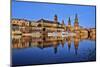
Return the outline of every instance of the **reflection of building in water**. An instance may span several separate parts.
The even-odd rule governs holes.
[[[57,52],[57,47],[59,44],[60,43],[55,43],[54,45],[53,43],[54,51],[55,55]]]
[[[30,38],[28,37],[13,37],[12,40],[12,45],[13,43],[12,47],[15,48],[28,48],[30,45]]]
[[[61,44],[63,48],[66,41],[66,39],[65,37],[62,41],[61,39]]]
[[[89,31],[86,29],[81,29],[80,32],[80,36],[81,40],[84,39],[88,39],[89,35]]]
[[[71,47],[72,38],[73,37],[69,36],[66,38],[67,44],[68,42],[68,46],[69,52]]]
[[[78,48],[79,44],[80,38],[76,36],[75,38],[74,36],[74,41],[75,53],[77,55]]]
[[[95,40],[96,38],[96,29],[94,28],[90,28],[90,38],[88,39]]]
[[[58,39],[55,40],[47,38],[44,40],[40,38],[36,38],[26,37],[13,37],[12,40],[13,38],[12,42],[13,46],[12,44],[12,48],[22,48],[35,47],[41,48],[41,49],[50,47],[54,47],[54,53],[57,53],[57,47],[61,41],[62,40],[56,40]]]
[[[79,43],[80,39],[81,41],[80,37],[76,36],[74,37],[68,36],[67,38],[61,39],[63,38],[57,39],[53,37],[45,37],[45,39],[40,38],[28,37],[17,36],[13,36],[12,39],[12,48],[17,48],[15,49],[22,48],[35,47],[42,49],[52,47],[54,48],[54,53],[57,53],[57,49],[59,45],[62,45],[62,49],[67,42],[68,44],[67,43],[68,47],[69,52],[71,47],[71,42],[74,41],[75,52],[76,56],[77,54]]]
[[[77,55],[78,48],[79,44],[80,38],[76,36],[74,37],[69,36],[66,38],[67,44],[68,42],[68,46],[69,52],[71,47],[71,42],[74,40],[75,54]]]

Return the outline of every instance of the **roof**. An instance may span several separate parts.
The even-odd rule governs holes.
[[[21,21],[21,20],[29,22],[32,22],[29,20],[24,19],[12,18],[12,20],[16,20]]]
[[[57,24],[61,24],[58,22],[56,23],[53,21],[41,19],[36,22],[41,22],[42,21],[46,23],[50,23]]]

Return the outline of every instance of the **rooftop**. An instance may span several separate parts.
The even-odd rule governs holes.
[[[53,21],[42,19],[41,19],[36,22],[41,22],[42,21],[46,23],[50,23],[57,24],[61,24],[58,22],[56,23]]]

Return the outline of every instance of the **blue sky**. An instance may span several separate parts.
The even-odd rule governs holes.
[[[96,21],[95,16],[95,6],[88,6],[72,5],[56,4],[41,3],[33,2],[25,2],[13,1],[12,4],[12,18],[18,18],[23,19],[32,20],[36,21],[42,18],[49,20],[52,20],[53,21],[54,16],[56,13],[58,17],[58,21],[61,22],[63,19],[65,23],[67,26],[68,20],[69,16],[71,19],[71,24],[73,25],[75,17],[76,12],[78,14],[79,24],[84,27],[90,28],[91,27],[95,27],[95,19]]]

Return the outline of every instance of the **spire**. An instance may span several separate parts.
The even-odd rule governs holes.
[[[64,25],[64,20],[62,20],[62,24]]]
[[[68,25],[72,25],[71,24],[70,16],[68,20]]]
[[[78,23],[78,15],[76,13],[75,18],[75,23]]]
[[[75,19],[74,26],[76,30],[79,26],[78,19],[77,13],[75,16]]]
[[[58,18],[56,14],[54,16],[54,22],[58,22]]]

